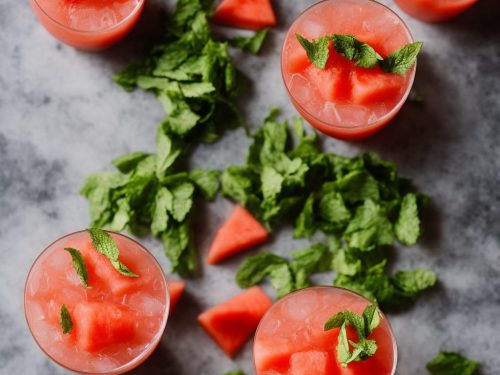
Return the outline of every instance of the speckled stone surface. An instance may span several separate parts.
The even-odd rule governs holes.
[[[326,138],[323,143],[328,150],[346,154],[372,150],[399,164],[403,175],[412,178],[418,187],[432,197],[433,204],[427,216],[425,235],[417,247],[397,251],[395,267],[406,269],[418,266],[431,267],[439,276],[439,287],[424,296],[414,308],[404,313],[390,316],[399,343],[399,375],[426,375],[425,363],[442,348],[461,351],[482,363],[482,374],[500,375],[500,188],[500,3],[496,0],[481,0],[474,8],[450,23],[439,25],[427,25],[405,17],[416,39],[425,41],[425,51],[419,62],[415,90],[425,97],[425,105],[407,104],[389,127],[369,140],[354,145]],[[26,1],[1,0],[0,8],[0,374],[63,374],[63,370],[50,362],[39,349],[28,332],[23,313],[23,285],[29,268],[37,254],[50,242],[60,236],[88,225],[87,203],[77,192],[88,173],[111,168],[109,160],[128,151],[153,150],[155,131],[163,115],[160,105],[150,94],[140,91],[128,95],[110,80],[111,75],[135,57],[159,32],[160,2],[150,1],[138,26],[128,38],[110,50],[97,54],[80,52],[57,42],[40,26]],[[233,361],[227,359],[196,323],[196,315],[207,307],[218,303],[240,291],[233,280],[240,257],[217,267],[202,267],[200,276],[187,282],[187,290],[168,325],[161,346],[134,374],[217,375],[239,367],[253,374],[250,342]],[[279,70],[279,50],[288,24],[312,1],[276,0],[274,4],[280,21],[260,57],[235,54],[239,67],[255,81],[241,100],[246,118],[255,129],[271,105],[280,106],[286,115],[296,114],[284,93]],[[191,159],[191,165],[218,168],[244,160],[248,140],[240,129],[226,135],[218,144],[199,148]],[[205,256],[211,234],[231,210],[232,204],[220,198],[214,204],[197,206],[195,230],[200,256]],[[282,230],[274,236],[270,247],[283,254],[306,243],[292,240],[290,230]],[[158,240],[147,238],[141,241],[154,252],[167,270],[168,264]],[[329,283],[333,275],[325,275],[321,281]]]

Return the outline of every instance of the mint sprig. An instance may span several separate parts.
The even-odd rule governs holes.
[[[237,36],[230,40],[230,44],[233,46],[256,55],[260,52],[266,37],[270,29],[266,28],[255,33],[253,36],[249,37]]]
[[[61,307],[60,314],[60,325],[62,329],[64,334],[69,334],[71,331],[73,327],[73,323],[69,312],[65,304],[64,303]]]
[[[303,48],[304,48],[311,63],[320,69],[324,69],[329,58],[329,42],[331,40],[336,51],[347,59],[354,62],[357,67],[373,68],[379,65],[386,73],[404,75],[412,68],[423,45],[422,41],[408,44],[392,53],[385,59],[377,53],[372,46],[357,39],[354,35],[346,34],[334,34],[320,37],[314,40],[309,40],[296,32],[296,37]]]
[[[74,268],[76,272],[80,278],[84,286],[89,287],[88,282],[88,272],[85,261],[80,251],[76,249],[68,247],[63,249],[68,252],[71,256],[72,258],[72,263]]]
[[[301,34],[296,33],[296,37],[303,48],[304,48],[309,59],[315,66],[321,69],[324,69],[328,60],[329,54],[329,37],[321,37],[317,39],[311,41],[300,35]]]
[[[331,38],[334,47],[337,52],[349,60],[354,61],[356,66],[368,68],[372,68],[376,66],[379,61],[384,59],[371,47],[367,44],[356,39],[354,35],[333,34]]]
[[[478,362],[470,360],[458,353],[446,351],[442,351],[432,360],[426,366],[429,371],[432,375],[472,375],[477,374]]]
[[[368,339],[371,333],[377,328],[380,323],[380,314],[376,305],[373,304],[366,307],[362,315],[346,310],[338,313],[331,317],[324,325],[324,330],[327,331],[336,328],[340,328],[339,335],[339,339],[337,347],[337,357],[342,366],[345,367],[350,363],[354,361],[360,361],[368,359],[375,354],[378,348],[375,340]],[[358,338],[358,343],[348,339],[346,328],[351,325],[356,331]]]
[[[404,75],[412,68],[416,61],[418,55],[422,48],[424,42],[413,42],[415,43],[408,44],[389,55],[389,56],[380,62],[381,68],[386,72],[400,75]]]
[[[139,276],[127,268],[119,259],[119,250],[114,240],[108,233],[103,230],[96,228],[90,228],[86,230],[91,235],[92,242],[97,251],[106,256],[117,271],[123,275],[129,277],[139,277]]]

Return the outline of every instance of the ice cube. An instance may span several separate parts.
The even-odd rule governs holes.
[[[45,318],[45,313],[43,308],[41,304],[33,301],[29,301],[31,302],[27,303],[26,308],[27,316],[28,316],[30,320],[37,321],[46,319]]]
[[[161,301],[157,299],[152,296],[142,293],[135,293],[128,298],[127,303],[131,308],[147,316],[158,316],[163,315],[165,308],[165,304]]]
[[[313,314],[318,307],[320,302],[318,292],[314,290],[304,290],[304,291],[291,297],[284,301],[281,308],[283,313],[288,319],[302,321],[308,317]]]

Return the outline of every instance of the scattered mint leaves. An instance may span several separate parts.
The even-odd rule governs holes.
[[[80,251],[76,249],[68,247],[63,249],[68,252],[71,255],[73,267],[80,278],[84,286],[89,287],[88,282],[88,272],[85,261]]]
[[[367,44],[358,40],[354,35],[346,34],[334,34],[327,36],[323,36],[311,41],[296,32],[296,37],[301,45],[305,50],[309,59],[313,65],[321,69],[325,68],[329,58],[329,44],[331,40],[335,50],[347,59],[354,62],[357,67],[374,68],[380,65],[383,71],[394,74],[405,75],[415,64],[417,57],[423,46],[422,42],[409,43],[391,54],[385,59],[376,52],[374,48]]]
[[[305,50],[310,61],[317,67],[321,69],[324,69],[328,60],[329,54],[329,37],[321,37],[315,40],[310,41],[301,35],[296,32],[296,37],[301,45]]]
[[[185,171],[185,164],[179,159],[185,159],[197,144],[216,142],[225,130],[235,128],[243,124],[242,118],[233,101],[237,91],[237,70],[228,52],[228,43],[215,40],[212,36],[208,20],[211,12],[209,0],[178,0],[175,11],[170,18],[164,40],[153,48],[145,58],[129,66],[115,76],[114,80],[126,90],[131,91],[138,87],[152,92],[167,113],[157,132],[155,153],[135,152],[121,156],[112,162],[119,172],[102,172],[89,175],[80,193],[88,199],[92,227],[118,231],[128,230],[139,237],[151,233],[161,239],[172,265],[172,270],[186,277],[194,272],[197,264],[196,253],[191,241],[189,220],[196,197],[213,200],[219,190],[219,172],[198,169],[190,172]],[[265,37],[265,32],[261,32],[245,44],[250,50],[257,50]],[[122,266],[117,268],[126,273]]]
[[[374,68],[382,58],[371,46],[356,39],[354,35],[337,34],[333,34],[331,38],[334,47],[337,52],[349,60],[354,61],[356,66],[367,68]]]
[[[64,303],[61,307],[60,314],[60,325],[62,329],[64,334],[69,334],[71,331],[73,327],[73,323],[68,309],[67,308],[65,304]]]
[[[314,244],[307,248],[293,251],[291,261],[284,258],[266,251],[247,258],[241,264],[236,276],[236,281],[240,287],[245,288],[255,285],[261,282],[266,276],[270,277],[271,285],[276,289],[278,298],[282,297],[290,292],[310,286],[309,280],[309,276],[314,273],[327,271],[331,262],[331,255],[327,247],[321,244]]]
[[[376,342],[367,338],[377,328],[380,323],[380,314],[376,305],[373,304],[366,307],[362,315],[346,310],[338,313],[331,317],[324,325],[324,330],[327,331],[336,328],[340,328],[339,332],[337,350],[337,358],[343,367],[347,367],[347,365],[353,361],[360,361],[365,360],[374,355],[378,348]],[[348,339],[346,330],[347,326],[352,326],[356,331],[358,338],[358,342],[354,342]]]
[[[413,67],[416,62],[417,57],[423,46],[423,42],[414,42],[406,45],[391,54],[385,59],[380,62],[381,68],[386,72],[400,75],[404,75]]]
[[[229,43],[235,47],[236,47],[249,52],[253,54],[257,54],[259,53],[268,34],[269,30],[268,27],[257,32],[251,37],[246,37],[238,36],[234,38]]]
[[[472,375],[477,374],[478,362],[470,360],[458,353],[454,352],[442,351],[431,361],[426,366],[429,371],[432,375]]]
[[[129,277],[139,277],[139,276],[127,268],[119,259],[119,250],[114,240],[106,231],[96,228],[90,228],[86,230],[90,235],[93,245],[97,251],[106,256],[117,271],[123,275]]]
[[[254,140],[249,149],[245,165],[228,167],[223,173],[221,180],[222,193],[238,202],[249,210],[271,230],[287,223],[294,222],[294,237],[299,238],[310,237],[318,231],[328,235],[329,247],[319,244],[293,253],[291,261],[268,252],[244,260],[237,275],[237,282],[242,287],[253,286],[269,276],[279,295],[309,286],[309,275],[333,269],[337,274],[333,284],[354,290],[383,306],[394,308],[403,308],[414,302],[417,297],[436,283],[436,277],[432,271],[419,269],[389,275],[387,269],[388,258],[387,247],[393,245],[397,239],[402,245],[409,246],[415,244],[421,234],[421,218],[427,197],[413,191],[407,179],[399,177],[396,165],[379,159],[375,154],[364,154],[350,158],[321,152],[314,134],[307,135],[300,120],[294,120],[291,126],[277,120],[278,110],[271,110],[262,127],[254,136]]]
[[[234,370],[236,371],[231,371],[225,374],[226,375],[245,375],[245,373],[241,370]]]

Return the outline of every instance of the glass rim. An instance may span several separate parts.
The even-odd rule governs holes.
[[[157,332],[148,345],[140,355],[125,363],[113,369],[102,372],[90,372],[72,368],[67,365],[63,364],[47,352],[33,333],[26,311],[26,297],[29,278],[35,266],[40,259],[53,245],[66,238],[86,232],[86,230],[78,230],[60,237],[48,244],[36,257],[31,266],[27,275],[23,291],[23,304],[25,320],[31,335],[38,346],[47,357],[60,366],[70,371],[85,375],[108,374],[120,374],[133,369],[139,365],[150,356],[160,342],[165,330],[170,311],[170,292],[168,283],[162,268],[156,258],[147,248],[131,237],[115,231],[105,230],[108,233],[114,234],[134,243],[153,259],[154,263],[158,266],[165,286],[166,295],[165,306],[165,310],[162,322]]]
[[[406,90],[398,102],[389,112],[373,121],[369,122],[368,124],[351,126],[336,124],[335,125],[324,121],[316,115],[314,115],[295,99],[291,93],[285,78],[283,64],[283,60],[285,45],[289,37],[290,30],[295,23],[308,11],[323,3],[333,1],[335,2],[344,0],[322,0],[308,7],[297,16],[289,27],[284,40],[280,56],[280,66],[282,78],[286,91],[291,100],[293,105],[298,107],[309,116],[326,128],[349,130],[357,130],[374,128],[385,121],[389,120],[397,114],[407,99],[413,86],[415,78],[417,65],[417,60],[411,69],[409,80]],[[374,3],[384,8],[395,16],[400,20],[410,39],[410,43],[414,42],[413,34],[403,19],[392,9],[376,0],[365,0],[363,1]],[[317,127],[311,124],[315,128],[319,130]]]
[[[96,35],[101,34],[106,32],[110,32],[118,28],[124,24],[130,19],[134,17],[142,8],[146,0],[139,0],[135,8],[124,18],[118,22],[108,27],[97,29],[99,30],[84,30],[78,29],[62,23],[46,12],[45,10],[39,2],[39,0],[30,0],[49,20],[57,26],[66,30],[76,33],[84,35]]]
[[[256,339],[258,333],[264,321],[268,316],[273,308],[287,299],[292,297],[296,294],[298,294],[305,291],[314,289],[319,290],[323,289],[336,290],[349,293],[365,301],[369,304],[373,304],[373,302],[364,296],[357,292],[349,289],[337,286],[331,285],[317,285],[293,291],[275,302],[273,304],[266,312],[259,322],[256,330],[254,335],[254,339],[252,347],[252,353],[254,365],[254,370],[257,371],[257,368],[255,362],[255,355],[254,355]],[[381,316],[381,319],[385,321],[387,324],[391,339],[392,343],[393,354],[393,363],[392,370],[390,375],[395,375],[398,361],[398,354],[396,338],[393,330],[389,320],[385,314],[377,304],[377,308]]]

